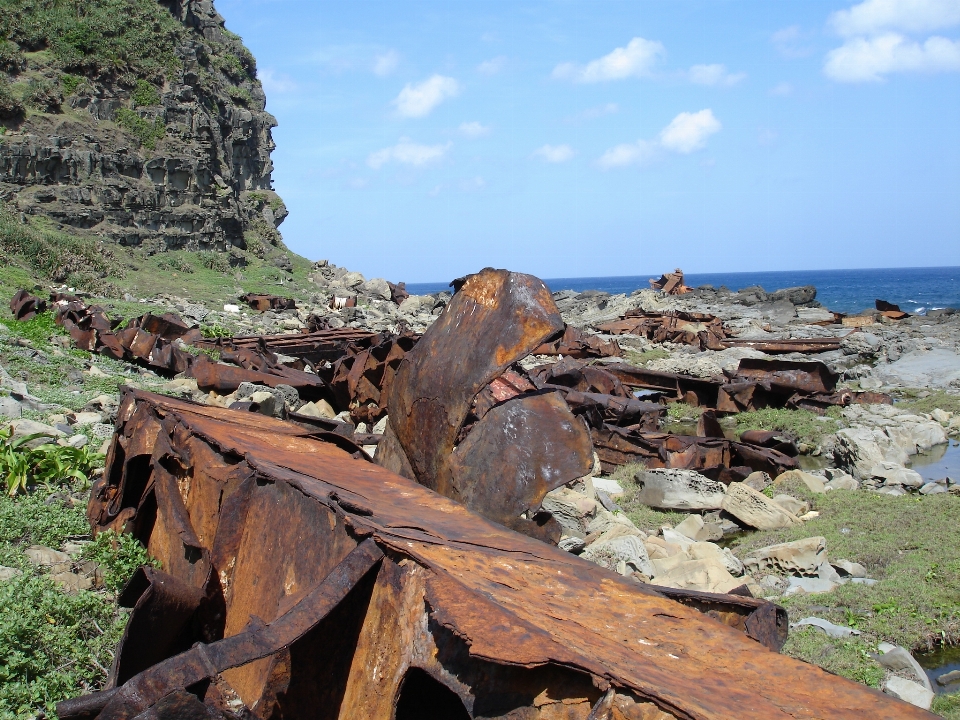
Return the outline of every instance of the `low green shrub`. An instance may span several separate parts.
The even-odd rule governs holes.
[[[119,592],[140,566],[149,565],[159,568],[159,562],[151,558],[143,545],[130,534],[118,534],[113,531],[107,531],[97,535],[94,541],[84,546],[81,557],[96,562],[102,568],[104,585],[108,590]]]
[[[9,82],[0,77],[0,120],[10,119],[14,119],[23,115],[24,111],[24,106],[21,100],[13,90]]]
[[[223,254],[212,251],[203,251],[198,253],[198,258],[203,267],[217,272],[224,273],[229,272],[231,269],[228,261]]]
[[[74,93],[79,86],[84,82],[84,78],[67,73],[63,73],[60,78],[60,84],[65,95],[68,96]]]
[[[142,146],[152,150],[156,147],[157,141],[165,137],[166,129],[162,118],[158,117],[151,121],[133,110],[126,108],[121,108],[116,111],[116,120],[117,124],[132,134]]]
[[[50,491],[65,483],[81,490],[87,483],[88,475],[102,462],[102,456],[86,447],[76,448],[47,443],[31,448],[30,444],[36,440],[49,437],[42,434],[34,434],[18,438],[13,437],[13,429],[0,429],[0,476],[4,477],[8,494],[13,495],[27,490],[28,485],[35,485]]]
[[[170,252],[162,255],[158,261],[158,264],[161,268],[187,274],[191,274],[195,271],[193,266],[183,257],[175,252]]]
[[[161,97],[157,88],[152,84],[142,79],[138,79],[134,90],[131,97],[135,107],[159,106],[161,102]]]

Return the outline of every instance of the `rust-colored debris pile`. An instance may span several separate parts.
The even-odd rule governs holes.
[[[104,477],[94,485],[87,514],[94,530],[130,531],[160,561],[162,570],[142,568],[119,597],[132,611],[105,690],[59,704],[59,718],[350,718],[380,720],[427,718],[574,718],[666,720],[673,718],[920,718],[928,715],[909,705],[775,652],[786,636],[786,613],[765,600],[653,587],[610,573],[587,561],[489,521],[462,504],[284,421],[129,390],[123,399]],[[469,496],[468,477],[477,478],[476,496],[490,491],[491,476],[463,474],[463,462],[437,463],[433,453],[396,437],[396,451]],[[413,361],[395,379],[391,399],[418,387]],[[451,416],[436,406],[414,415],[446,422]],[[500,365],[473,368],[474,388]],[[467,401],[443,395],[462,414]],[[528,498],[532,485],[515,486]],[[483,459],[471,450],[461,460]]]
[[[728,335],[721,320],[709,314],[676,311],[660,313],[645,312],[641,310],[629,311],[619,320],[601,324],[596,327],[600,332],[613,335],[630,334],[640,336],[657,343],[667,342],[692,346],[698,349],[723,350],[726,346],[724,342]]]
[[[678,268],[671,273],[665,273],[658,279],[650,279],[649,283],[652,289],[660,291],[668,295],[679,295],[691,292],[692,289],[684,284],[684,275],[682,270]]]
[[[59,319],[82,347],[172,372],[181,353],[197,386],[225,391],[246,382],[297,392],[348,410],[353,420],[373,423],[389,415],[383,436],[375,439],[338,420],[288,411],[286,420],[251,412],[257,402],[239,401],[226,408],[125,389],[103,476],[93,486],[87,512],[92,530],[132,533],[161,565],[141,568],[117,599],[132,610],[104,690],[59,704],[59,718],[339,718],[415,720],[429,717],[623,720],[686,718],[904,718],[925,716],[911,706],[777,653],[787,636],[786,611],[760,598],[649,586],[638,575],[613,573],[556,547],[561,525],[541,504],[549,491],[579,480],[592,471],[595,451],[607,467],[639,458],[650,467],[695,467],[727,483],[757,469],[775,473],[796,466],[791,446],[769,433],[746,434],[739,443],[724,439],[713,414],[704,412],[697,438],[659,433],[665,399],[718,404],[722,384],[609,363],[602,368],[573,357],[526,371],[519,361],[566,332],[547,287],[531,276],[489,269],[467,277],[435,323],[420,338],[342,331],[207,342],[174,316],[144,315],[118,330],[100,309],[55,296]],[[777,367],[776,382],[754,381],[770,396],[831,389],[821,370]],[[221,355],[222,363],[184,349],[186,340]],[[652,385],[651,400],[635,398],[636,389]],[[374,462],[359,446],[378,444]]]

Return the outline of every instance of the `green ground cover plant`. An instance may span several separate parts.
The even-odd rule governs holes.
[[[184,30],[164,5],[151,0],[99,0],[93,3],[82,0],[0,0],[0,36],[8,39],[27,51],[49,49],[58,65],[64,70],[81,74],[120,76],[127,74],[143,77],[158,77],[178,66],[175,48]]]
[[[805,442],[815,445],[819,443],[825,435],[834,433],[841,428],[837,412],[829,413],[825,417],[809,411],[781,408],[766,408],[761,410],[740,413],[734,416],[738,434],[751,430],[769,430],[782,432],[797,441]]]
[[[47,436],[37,433],[18,438],[13,437],[13,429],[0,429],[0,477],[5,478],[7,493],[11,495],[27,491],[29,482],[51,492],[60,483],[83,487],[90,472],[101,463],[102,457],[88,447],[78,448],[57,445]],[[50,440],[41,445],[31,448],[36,440]]]
[[[793,630],[783,652],[860,682],[875,686],[883,676],[880,667],[868,656],[880,641],[892,642],[917,652],[960,641],[960,548],[945,539],[953,536],[960,511],[960,497],[951,494],[895,497],[859,491],[838,490],[817,496],[798,483],[778,488],[811,503],[821,516],[798,527],[778,531],[749,533],[735,539],[730,547],[741,557],[752,549],[818,535],[825,537],[828,559],[848,559],[865,565],[869,576],[880,581],[874,586],[846,584],[827,594],[800,594],[778,601],[789,611],[791,623],[812,615],[861,630],[861,635],[844,640],[832,639],[812,628]]]
[[[133,135],[144,148],[155,149],[158,141],[165,137],[166,129],[162,118],[158,117],[152,120],[144,117],[135,111],[127,108],[119,108],[115,115],[117,124],[125,129]]]
[[[896,406],[917,413],[929,413],[938,408],[947,412],[960,413],[960,395],[947,393],[943,390],[903,389],[898,392],[899,400]]]
[[[144,565],[151,565],[159,568],[159,562],[150,557],[145,547],[130,534],[118,534],[112,531],[108,531],[99,534],[93,541],[84,547],[81,557],[98,563],[103,570],[103,579],[105,587],[110,591],[119,592],[137,569]]]

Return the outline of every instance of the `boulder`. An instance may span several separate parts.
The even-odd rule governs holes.
[[[843,559],[832,561],[831,564],[841,575],[856,578],[866,578],[866,570],[862,564]]]
[[[609,478],[595,477],[592,480],[592,484],[595,490],[599,490],[605,492],[611,497],[615,498],[624,494],[624,491],[621,485],[615,480]]]
[[[889,677],[884,684],[883,692],[894,697],[926,710],[929,710],[934,698],[934,693],[918,683],[895,675]]]
[[[836,462],[860,481],[872,477],[872,468],[885,461],[895,462],[902,465],[907,462],[908,456],[902,449],[886,441],[886,449],[881,449],[881,437],[886,437],[881,431],[860,427],[840,429],[836,434],[837,440],[834,456]]]
[[[712,541],[721,539],[723,534],[719,524],[715,523],[705,523],[703,519],[700,515],[692,514],[674,528],[674,531],[681,534],[690,539],[697,542]]]
[[[773,501],[788,512],[798,517],[805,515],[809,510],[809,503],[799,500],[789,495],[783,494],[774,496]]]
[[[28,447],[34,448],[44,444],[52,443],[55,438],[65,437],[65,433],[58,429],[49,425],[35,421],[23,418],[11,421],[10,425],[13,429],[13,438],[22,438],[36,434],[42,434],[46,437],[37,438],[27,443]]]
[[[795,480],[804,484],[810,492],[819,493],[826,493],[824,480],[817,476],[798,470],[789,470],[779,475],[774,482],[775,485],[779,486],[791,480]]]
[[[807,285],[781,289],[768,294],[768,299],[775,302],[777,301],[786,300],[795,305],[804,305],[812,302],[815,300],[817,293],[816,287],[812,285]]]
[[[913,675],[919,683],[932,692],[933,687],[925,671],[908,650],[900,646],[895,646],[891,648],[885,648],[885,652],[875,658],[879,664],[890,670],[897,672],[902,672]]]
[[[727,492],[723,498],[721,507],[743,524],[761,530],[771,530],[800,524],[800,520],[794,515],[788,512],[761,493],[742,483],[731,483],[727,488]]]
[[[640,502],[651,507],[684,510],[716,510],[721,508],[725,495],[725,489],[723,484],[712,480],[692,470],[672,469],[654,469],[638,473],[636,477],[639,491],[635,498]]]
[[[856,479],[846,473],[842,473],[825,483],[825,490],[855,490],[859,489],[859,484]]]
[[[562,487],[547,494],[542,501],[542,508],[550,512],[563,528],[565,535],[582,538],[586,536],[588,524],[596,516],[598,508],[595,501],[568,488]]]
[[[298,408],[296,413],[310,417],[332,419],[336,418],[336,413],[327,401],[322,399],[319,399],[315,401],[306,403]]]
[[[0,566],[0,582],[8,581],[23,574],[22,571],[18,569],[4,566]]]
[[[681,559],[685,556],[676,556],[665,560],[652,561],[655,570],[651,584],[667,587],[717,593],[726,593],[743,584],[742,580],[731,575],[721,557],[709,556],[693,559]],[[678,562],[675,558],[681,558]]]
[[[748,572],[777,571],[794,575],[817,575],[821,566],[826,560],[826,542],[823,536],[815,536],[800,540],[768,546],[749,552],[742,560]]]
[[[833,591],[839,584],[817,577],[790,577],[788,580],[789,586],[784,594],[787,596],[793,595],[799,592],[814,594],[824,593]]]
[[[365,282],[362,287],[363,292],[371,297],[383,300],[391,300],[391,293],[389,284],[385,279],[379,278],[375,278]]]
[[[939,408],[935,408],[931,413],[931,416],[934,420],[942,425],[949,425],[954,413],[945,411]]]
[[[924,483],[922,476],[915,471],[904,467],[898,464],[886,461],[882,461],[876,465],[871,469],[871,476],[875,478],[879,478],[883,479],[885,485],[894,485],[915,488],[921,487]]]
[[[339,279],[342,286],[356,291],[361,289],[365,283],[365,278],[360,272],[347,272]]]
[[[4,395],[0,397],[0,418],[19,418],[22,416],[23,408],[22,404],[11,396]]]
[[[621,534],[602,541],[595,542],[587,546],[580,557],[590,560],[610,569],[619,569],[620,563],[624,564],[627,571],[623,574],[631,574],[635,571],[650,577],[654,571],[641,537],[633,534]]]
[[[755,471],[746,477],[742,482],[760,493],[773,482],[767,472]]]

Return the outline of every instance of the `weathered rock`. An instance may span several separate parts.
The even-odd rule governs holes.
[[[34,448],[44,444],[51,443],[57,438],[63,437],[67,434],[56,428],[46,424],[23,418],[11,421],[10,425],[13,429],[13,438],[24,438],[31,435],[38,434],[45,436],[37,438],[27,443],[28,447]]]
[[[885,461],[890,461],[901,465],[907,462],[908,456],[900,447],[887,442],[885,451],[881,449],[878,435],[883,436],[882,432],[860,427],[861,428],[846,428],[836,432],[837,443],[834,455],[835,460],[856,478],[862,480],[872,477],[872,468]]]
[[[920,494],[927,495],[939,494],[949,492],[948,488],[945,486],[935,482],[924,484],[919,490]]]
[[[365,282],[362,288],[364,293],[376,299],[387,300],[391,300],[391,293],[388,281],[381,278],[375,278]]]
[[[895,646],[891,649],[887,649],[882,655],[874,656],[878,663],[890,670],[912,674],[920,684],[928,690],[933,691],[929,678],[924,670],[908,650],[900,646]]]
[[[11,396],[3,395],[0,398],[0,418],[19,418],[22,416],[23,408],[22,404]]]
[[[809,504],[806,502],[785,494],[774,495],[773,501],[788,512],[799,518],[809,512]]]
[[[0,582],[8,581],[23,574],[22,571],[18,569],[4,566],[0,566]]]
[[[67,572],[71,569],[72,563],[71,557],[67,554],[45,546],[37,545],[33,545],[24,550],[24,554],[31,564],[42,567],[48,567],[52,573]]]
[[[723,484],[712,480],[692,470],[672,469],[654,469],[638,473],[636,477],[639,489],[636,499],[640,502],[651,507],[684,510],[713,510],[720,509],[725,497],[725,489]]]
[[[336,413],[327,401],[320,399],[315,401],[306,403],[297,409],[297,413],[303,415],[310,417],[331,419],[335,418]]]
[[[102,422],[103,418],[100,412],[79,412],[77,413],[72,413],[67,416],[68,422],[73,425],[81,425],[79,426],[90,425]]]
[[[785,595],[789,596],[801,592],[812,594],[816,594],[830,592],[834,590],[839,584],[817,577],[812,578],[808,577],[790,577],[788,580],[789,585]]]
[[[770,530],[800,524],[799,519],[762,494],[742,483],[731,483],[727,488],[721,507],[747,526],[762,530]]]
[[[825,490],[855,490],[859,489],[859,484],[855,478],[843,472],[825,483]]]
[[[804,305],[813,302],[818,294],[814,285],[805,285],[777,290],[768,294],[768,299],[775,302],[777,301],[786,300],[790,302],[794,305]]]
[[[596,542],[586,547],[581,556],[611,569],[617,569],[617,565],[622,562],[629,568],[629,574],[635,571],[648,576],[652,575],[653,569],[642,540],[639,536],[631,534],[622,534],[606,540]]]
[[[651,560],[653,568],[653,584],[661,586],[710,592],[725,593],[741,585],[743,581],[735,577],[728,571],[726,559],[720,549],[711,543],[694,543],[688,551],[662,560]]]
[[[891,676],[884,682],[883,692],[897,698],[923,709],[929,709],[934,698],[934,693],[927,689],[922,685],[916,682],[897,676]]]
[[[582,538],[586,536],[588,524],[597,514],[598,507],[595,501],[568,488],[563,487],[546,494],[542,502],[542,507],[553,515],[563,528],[566,535]],[[595,531],[602,533],[603,529],[596,529]]]
[[[939,408],[935,408],[931,413],[931,417],[936,421],[942,425],[949,425],[950,421],[953,417],[954,413],[945,411]]]
[[[811,617],[807,617],[791,625],[791,628],[806,626],[810,626],[815,627],[821,630],[831,637],[838,638],[843,638],[861,634],[860,630],[844,626],[836,625],[822,618]]]
[[[843,559],[839,559],[830,563],[841,575],[845,575],[854,578],[866,578],[866,570],[862,564]]]
[[[592,484],[595,490],[600,490],[607,493],[610,497],[615,498],[624,494],[624,490],[617,481],[609,478],[593,477]]]
[[[258,408],[258,412],[264,415],[275,417],[282,417],[283,411],[283,404],[276,394],[266,391],[257,391],[248,398],[249,401],[257,404]]]
[[[742,559],[747,571],[754,573],[773,570],[796,575],[817,575],[820,567],[826,560],[826,542],[823,536],[816,536],[796,541],[769,546],[752,551]]]
[[[918,488],[922,486],[924,482],[922,476],[915,471],[904,467],[898,464],[886,461],[884,461],[874,466],[871,470],[871,476],[875,478],[879,478],[883,479],[885,485],[895,485],[913,488]]]
[[[756,471],[747,476],[742,482],[748,486],[759,492],[761,492],[770,485],[772,481],[769,475],[765,472]]]
[[[800,470],[789,470],[779,475],[774,482],[778,487],[789,481],[793,480],[801,482],[812,492],[817,493],[825,493],[825,484],[823,479]]]

